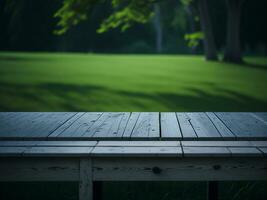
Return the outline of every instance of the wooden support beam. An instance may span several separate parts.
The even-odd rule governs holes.
[[[80,172],[79,189],[79,200],[93,200],[93,188],[92,171],[92,160],[89,158],[81,158],[80,161]]]

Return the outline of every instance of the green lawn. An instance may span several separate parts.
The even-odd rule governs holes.
[[[267,111],[267,58],[247,58],[247,65],[237,65],[204,61],[201,56],[177,56],[139,55],[110,55],[76,54],[30,53],[0,53],[0,111]],[[188,182],[156,183],[109,183],[104,183],[103,199],[130,200],[134,199],[159,200],[165,199],[176,200],[180,199],[187,200],[195,199],[200,200],[205,199],[206,193],[205,183]],[[36,183],[0,183],[2,190],[0,197],[4,199],[66,199],[73,200],[77,199],[78,187],[75,183],[52,184]],[[245,182],[241,183],[231,182],[222,182],[220,189],[220,200],[232,199],[237,200],[253,199],[262,200],[266,195],[266,182]]]
[[[147,55],[109,55],[87,54],[35,53],[2,53],[0,55],[0,93],[1,97],[0,106],[0,111],[267,111],[267,65],[267,58],[245,58],[248,64],[240,65],[212,62],[207,62],[200,56],[183,56],[175,55],[171,56]]]

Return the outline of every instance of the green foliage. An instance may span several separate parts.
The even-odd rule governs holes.
[[[182,4],[186,6],[190,5],[193,1],[194,0],[180,0]]]
[[[87,15],[89,11],[94,5],[99,0],[64,0],[63,3],[62,7],[55,13],[54,17],[56,17],[60,19],[57,25],[58,25],[59,29],[54,31],[55,34],[60,35],[64,34],[71,26],[76,26],[79,22],[87,19]]]
[[[203,40],[204,36],[203,32],[199,31],[201,32],[196,32],[188,34],[185,34],[184,39],[188,42],[188,46],[192,48],[193,47],[197,47],[199,45],[199,41],[202,40]]]
[[[141,23],[146,23],[150,20],[153,15],[152,11],[151,10],[151,6],[148,2],[150,1],[140,0],[133,0],[128,2],[130,3],[121,8],[119,8],[124,1],[122,0],[112,0],[112,5],[116,11],[112,14],[105,20],[102,22],[100,27],[97,31],[98,33],[102,33],[115,28],[120,28],[122,32],[123,31],[124,31],[130,27],[131,27],[134,22]]]
[[[146,23],[151,18],[153,14],[151,11],[151,6],[152,0],[111,0],[111,5],[115,11],[105,20],[104,20],[100,27],[96,32],[101,33],[108,31],[109,29],[121,27],[120,28],[123,32],[130,27],[134,22],[141,23]],[[59,29],[54,31],[55,34],[60,35],[64,34],[69,28],[76,25],[80,22],[87,19],[88,15],[95,5],[97,3],[101,3],[103,0],[64,0],[61,8],[56,12],[54,16],[60,19],[59,20],[58,24]]]

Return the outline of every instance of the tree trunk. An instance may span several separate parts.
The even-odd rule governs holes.
[[[213,33],[212,26],[208,10],[207,0],[198,0],[198,4],[200,15],[201,28],[204,34],[204,46],[205,56],[206,60],[218,60],[215,42]]]
[[[162,29],[161,18],[160,5],[156,3],[154,5],[154,11],[155,15],[153,23],[154,21],[154,25],[156,37],[155,39],[156,41],[156,51],[157,53],[161,53],[162,51]]]
[[[224,56],[224,60],[228,62],[241,63],[242,61],[241,51],[240,38],[240,30],[241,12],[241,8],[244,1],[245,0],[226,0],[227,6],[227,30],[226,47]]]

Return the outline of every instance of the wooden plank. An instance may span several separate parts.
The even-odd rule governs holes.
[[[266,167],[267,159],[266,157],[252,157],[246,158],[242,157],[238,158],[228,157],[217,157],[212,158],[208,157],[204,158],[179,158],[175,157],[165,158],[138,158],[134,157],[126,158],[104,158],[95,158],[93,164],[94,180],[97,181],[210,181],[214,180],[218,181],[251,180],[267,180],[267,171]],[[155,173],[153,172],[156,167],[160,173]]]
[[[122,137],[126,124],[130,115],[130,113],[126,113],[121,112],[117,113],[110,113],[110,117],[106,118],[106,119],[97,129],[92,137],[99,138],[118,138]]]
[[[41,137],[45,138],[50,134],[56,129],[63,124],[69,119],[75,115],[75,113],[68,112],[56,112],[58,113],[46,112],[39,113],[31,112],[23,113],[17,112],[19,113],[13,113],[7,117],[1,113],[0,122],[0,137],[4,137],[9,138],[14,137],[18,138],[29,137],[34,137],[36,138]],[[14,118],[10,118],[11,115]]]
[[[42,146],[61,146],[70,147],[74,146],[79,147],[85,146],[83,147],[90,146],[95,146],[97,143],[97,141],[0,141],[0,147],[25,147]]]
[[[131,135],[131,138],[158,138],[160,137],[159,122],[159,113],[157,112],[142,112],[144,113],[140,113],[140,115],[135,126]]]
[[[34,157],[36,158],[23,157],[17,158],[6,157],[4,158],[0,158],[0,181],[16,181],[14,182],[23,181],[64,181],[62,182],[69,181],[79,181],[79,158],[51,158],[53,157],[46,158],[42,158]]]
[[[233,157],[237,157],[242,156],[246,157],[255,156],[261,156],[259,157],[263,156],[262,152],[260,152],[257,148],[253,147],[228,147],[228,148],[230,151]]]
[[[91,127],[84,132],[82,136],[83,138],[86,137],[93,137],[96,133],[100,131],[105,124],[106,121],[112,117],[112,113],[103,113],[92,125]]]
[[[181,141],[182,146],[202,147],[252,147],[253,145],[251,141]]]
[[[258,119],[264,123],[266,124],[267,122],[267,112],[253,112],[255,113],[250,113],[252,116]]]
[[[79,189],[79,200],[93,200],[93,180],[92,167],[92,163],[91,159],[85,158],[81,158],[80,163],[80,172]]]
[[[25,147],[35,146],[40,142],[38,141],[0,141],[0,147]]]
[[[221,120],[212,112],[208,112],[206,113],[208,117],[209,117],[213,124],[216,128],[222,137],[227,138],[234,138],[236,137]]]
[[[267,147],[267,141],[251,141],[252,145],[256,147]]]
[[[125,113],[124,113],[119,125],[119,127],[116,135],[119,137],[123,137],[124,133],[126,129],[126,127],[130,119],[131,115],[131,113],[129,112]]]
[[[89,112],[91,113],[86,113],[83,115],[77,120],[69,126],[61,133],[57,136],[61,138],[70,137],[75,138],[73,137],[79,138],[83,135],[89,130],[91,126],[93,126],[102,114],[103,113],[93,112]]]
[[[86,113],[84,112],[78,112],[80,113],[76,113],[73,117],[68,120],[54,131],[47,137],[53,138],[51,137],[56,137],[58,136],[72,125]]]
[[[196,139],[197,137],[197,136],[194,129],[193,128],[190,122],[190,118],[185,114],[187,113],[176,113],[181,130],[183,138]]]
[[[155,146],[149,147],[139,147],[125,146],[117,147],[119,146],[112,147],[102,146],[98,146],[93,149],[93,150],[91,154],[92,156],[103,157],[107,156],[112,157],[124,156],[128,157],[130,156],[139,157],[156,156],[161,157],[159,156],[170,157],[180,157],[182,156],[182,152],[181,147],[153,147]]]
[[[215,113],[237,137],[237,140],[240,136],[240,138],[244,138],[263,137],[267,137],[267,125],[260,120],[254,117],[248,113]]]
[[[216,128],[211,121],[207,116],[205,113],[196,112],[194,113],[187,113],[187,115],[189,118],[190,122],[194,129],[199,139],[200,138],[222,138],[222,137]]]
[[[261,147],[258,149],[262,152],[263,152],[264,155],[267,156],[267,147]]]
[[[61,156],[59,157],[66,156],[79,156],[77,157],[84,156],[88,156],[92,150],[94,148],[92,147],[52,147],[44,146],[46,147],[40,146],[38,147],[31,147],[31,148],[24,151],[23,156],[47,156],[56,157]]]
[[[140,115],[140,113],[136,112],[132,112],[126,125],[126,127],[123,134],[123,138],[130,138],[132,134],[134,128]]]
[[[167,112],[163,112],[161,113],[160,114],[161,132],[161,138],[178,138],[178,139],[182,138],[182,137],[179,125],[177,119],[176,115],[175,113]]]
[[[96,146],[97,142],[98,141],[39,141],[36,145],[36,146],[51,147],[91,147]]]
[[[98,146],[111,146],[109,147],[116,146],[122,146],[127,147],[125,146],[146,147],[172,147],[180,146],[180,142],[178,141],[99,141],[97,145]]]
[[[0,147],[0,157],[13,156],[22,156],[23,152],[25,152],[27,149],[27,147],[11,147],[5,146],[7,147]]]
[[[225,147],[183,147],[184,156],[187,157],[223,157],[229,157],[231,156],[231,152]]]

